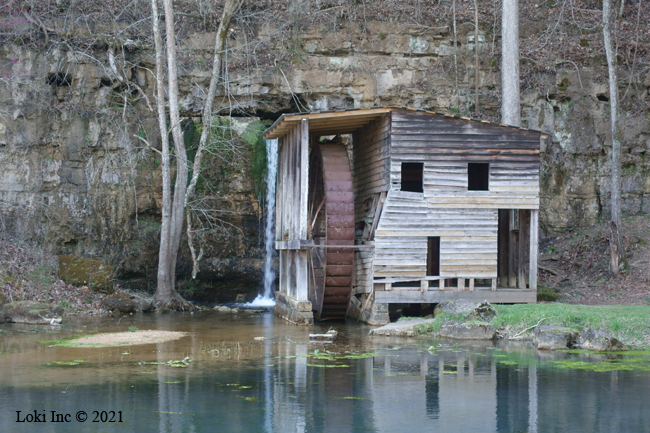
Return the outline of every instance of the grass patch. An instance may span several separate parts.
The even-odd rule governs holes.
[[[78,334],[76,335],[72,335],[64,337],[58,340],[39,340],[38,343],[48,345],[48,347],[74,347],[79,345],[73,341],[84,336],[83,334]]]
[[[637,347],[650,347],[650,338],[644,334],[650,327],[650,307],[644,306],[599,306],[556,304],[535,304],[493,305],[498,315],[491,321],[496,328],[503,326],[509,334],[513,335],[535,325],[544,319],[541,324],[561,326],[577,331],[581,331],[586,327],[604,331],[616,338],[628,346]]]

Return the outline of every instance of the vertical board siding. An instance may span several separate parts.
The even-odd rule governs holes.
[[[353,170],[355,205],[355,222],[365,221],[370,211],[363,203],[375,194],[390,190],[389,180],[390,154],[390,116],[386,113],[354,133],[353,138]]]
[[[404,110],[392,110],[390,125],[390,188],[375,237],[374,277],[378,278],[426,277],[427,249],[427,237],[440,236],[440,276],[446,278],[497,278],[497,259],[498,209],[539,209],[539,133]],[[424,162],[423,193],[401,192],[401,166],[402,162]],[[490,163],[489,191],[468,191],[468,162]]]
[[[364,231],[368,232],[374,218],[380,193],[390,190],[389,178],[390,166],[390,114],[384,114],[353,134],[353,183],[355,202],[355,226],[363,222],[355,233],[356,243],[361,243]],[[373,270],[374,250],[355,250],[354,264],[355,268],[353,280],[353,294],[370,293],[373,287]]]
[[[278,140],[278,177],[276,191],[276,241],[292,241],[306,239],[307,229],[307,206],[308,166],[308,145],[309,129],[307,121],[303,120]],[[306,251],[282,249],[279,254],[280,270],[280,291],[299,301],[308,300],[307,268],[308,258]]]

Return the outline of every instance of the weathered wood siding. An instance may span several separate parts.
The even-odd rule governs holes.
[[[355,218],[356,222],[364,221],[371,209],[363,204],[374,195],[390,189],[390,114],[385,114],[356,132],[353,136],[353,170],[355,205]]]
[[[307,213],[308,159],[309,129],[307,120],[304,120],[279,139],[278,148],[278,176],[276,190],[276,241],[282,242],[289,241],[298,241],[307,239]],[[307,251],[296,249],[281,249],[279,256],[280,271],[279,276],[279,290],[297,300],[308,300],[307,275]]]
[[[391,113],[390,170],[391,190],[388,195],[375,237],[374,277],[426,277],[427,249],[427,236],[440,236],[440,276],[446,278],[497,278],[497,253],[498,209],[539,209],[539,134],[488,124],[404,110],[395,110]],[[401,191],[401,162],[423,162],[423,193]],[[468,191],[468,166],[470,162],[489,163],[489,191]]]
[[[390,114],[384,114],[353,134],[353,171],[355,206],[355,236],[357,244],[364,243],[371,241],[370,236],[376,214],[380,213],[383,205],[380,200],[382,192],[386,193],[390,188]],[[371,292],[373,284],[373,262],[374,252],[370,250],[356,250],[355,255],[355,272],[353,280],[353,294]]]

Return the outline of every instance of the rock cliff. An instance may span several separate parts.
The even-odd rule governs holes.
[[[155,115],[148,107],[154,99],[153,61],[150,37],[141,36],[149,24],[122,19],[116,28],[70,24],[66,35],[59,31],[66,21],[55,17],[43,24],[49,33],[14,11],[0,16],[6,27],[19,36],[0,46],[0,228],[39,242],[55,251],[100,258],[113,266],[124,278],[155,275],[161,194],[161,182],[158,156],[143,143],[158,145]],[[215,112],[233,117],[228,127],[238,135],[236,150],[225,159],[217,155],[207,162],[206,185],[199,200],[217,210],[205,238],[208,249],[199,277],[209,279],[246,277],[255,281],[262,267],[260,179],[250,165],[260,149],[249,136],[256,118],[274,119],[284,112],[390,105],[449,111],[497,120],[499,104],[498,35],[482,29],[478,39],[480,58],[479,112],[474,112],[473,24],[459,17],[455,36],[449,26],[415,25],[406,17],[381,22],[356,10],[353,20],[349,7],[329,21],[310,18],[300,24],[303,11],[291,12],[293,25],[266,19],[251,23],[241,16],[231,30],[226,82],[215,101]],[[542,149],[541,231],[551,235],[608,218],[610,140],[607,70],[603,54],[586,54],[580,67],[563,60],[522,74],[522,116],[524,126],[550,133],[552,138]],[[623,205],[626,213],[650,213],[650,128],[647,106],[650,84],[648,64],[637,63],[621,73],[623,148]],[[191,141],[210,76],[214,32],[188,25],[179,33],[181,106],[186,140]],[[187,275],[190,267],[188,249],[184,245],[178,271]],[[534,38],[544,31],[524,25],[524,34]],[[522,64],[533,60],[522,54]]]

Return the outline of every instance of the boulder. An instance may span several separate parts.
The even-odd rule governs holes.
[[[491,321],[497,314],[495,309],[491,305],[488,301],[484,301],[466,315],[463,317],[467,321],[471,321],[478,320],[482,321],[487,322]]]
[[[537,326],[534,331],[533,345],[539,350],[554,350],[570,348],[574,346],[578,338],[578,333],[567,328],[556,326]]]
[[[587,328],[586,327],[580,335],[579,335],[576,347],[580,349],[596,351],[618,351],[627,350],[627,347],[617,339],[604,332]]]
[[[440,303],[435,307],[434,311],[434,315],[437,316],[442,312],[453,314],[461,314],[470,312],[476,308],[479,304],[475,302],[471,302],[467,300],[463,299],[457,299],[459,300],[447,301]]]
[[[135,298],[133,299],[134,303],[135,311],[144,312],[148,312],[153,311],[155,306],[155,302],[153,297],[149,297],[151,298]]]
[[[91,290],[113,293],[113,268],[100,261],[83,259],[67,255],[63,255],[59,257],[59,270],[58,274],[59,278],[73,285],[78,286],[87,285]]]
[[[494,326],[488,323],[472,323],[450,322],[444,322],[440,327],[439,332],[440,337],[447,338],[467,340],[495,340],[497,336]]]
[[[233,313],[238,311],[237,309],[233,309],[229,307],[225,306],[220,306],[218,305],[213,308],[213,309],[221,313]]]
[[[60,324],[63,312],[63,308],[44,303],[40,303],[32,301],[15,301],[7,304],[3,306],[0,312],[0,322],[7,322],[31,324]]]
[[[108,296],[102,301],[102,307],[110,311],[117,310],[120,312],[127,313],[132,312],[136,310],[136,303],[131,296],[124,292],[119,290]]]
[[[389,323],[378,328],[373,329],[369,331],[369,335],[382,336],[389,336],[412,337],[425,334],[429,332],[436,320],[434,319],[413,318],[415,319],[402,319],[395,322]]]

